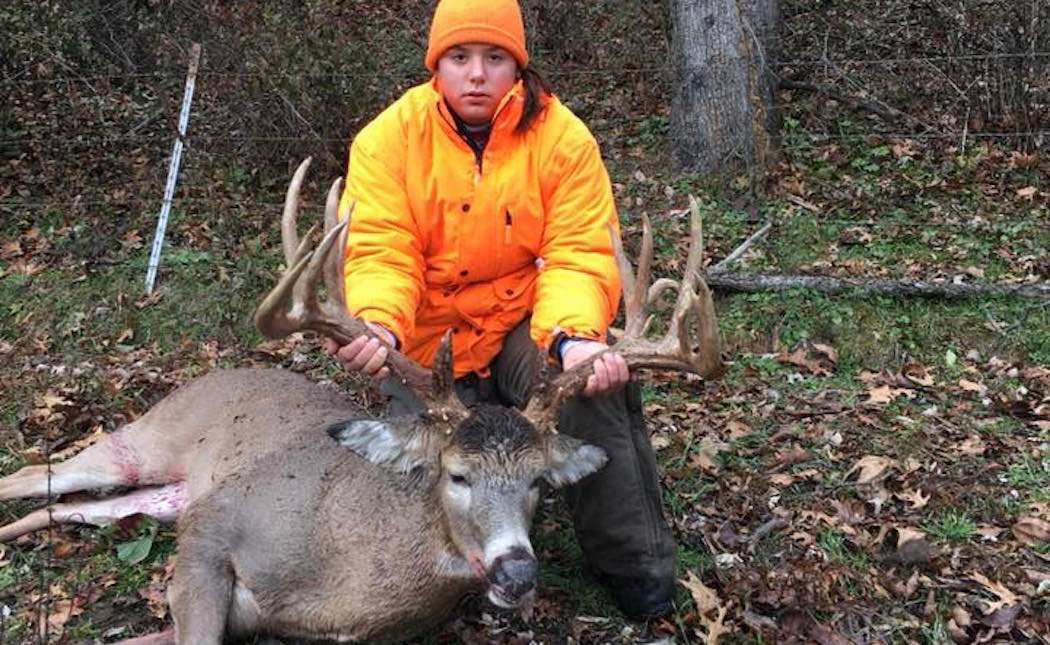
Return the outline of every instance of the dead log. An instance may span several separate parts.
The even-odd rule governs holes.
[[[995,296],[1010,295],[1050,301],[1050,284],[1042,283],[1036,284],[961,283],[860,278],[841,278],[822,276],[763,274],[743,274],[724,271],[709,272],[705,277],[708,285],[717,290],[748,292],[795,289],[808,289],[831,294],[857,289],[870,292],[904,296],[936,297],[953,299],[980,296]]]

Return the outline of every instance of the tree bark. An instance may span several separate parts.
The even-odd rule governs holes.
[[[673,151],[677,162],[683,170],[706,172],[721,171],[729,162],[743,162],[757,177],[768,166],[773,146],[771,132],[775,123],[773,100],[776,85],[773,64],[778,54],[777,38],[779,18],[778,0],[671,0],[673,30],[672,47],[678,89],[672,105]]]
[[[742,274],[720,271],[707,274],[705,279],[710,288],[731,291],[754,291],[799,289],[809,289],[827,293],[837,293],[854,289],[894,295],[954,298],[995,295],[1011,295],[1045,300],[1050,302],[1050,284],[937,283],[925,281],[902,281],[882,279],[862,279],[796,275]]]

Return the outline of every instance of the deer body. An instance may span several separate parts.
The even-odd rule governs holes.
[[[340,422],[363,414],[339,391],[314,383],[297,374],[275,369],[235,369],[212,372],[171,393],[144,416],[53,469],[52,490],[78,488],[72,474],[95,473],[94,486],[152,485],[185,488],[174,510],[179,516],[179,566],[169,593],[182,642],[203,643],[225,633],[236,636],[258,633],[352,641],[404,639],[441,621],[466,593],[486,586],[452,542],[433,482],[376,465],[336,442],[325,430]],[[0,494],[9,498],[46,483],[40,466],[0,480]],[[115,520],[126,511],[166,516],[165,509],[148,506],[125,507],[97,522]],[[199,630],[202,612],[214,613],[221,630]],[[214,603],[193,596],[215,586],[220,598]],[[71,516],[84,515],[73,502],[65,510]]]

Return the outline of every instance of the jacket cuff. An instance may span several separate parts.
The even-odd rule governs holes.
[[[563,366],[564,356],[568,349],[575,345],[590,342],[598,342],[591,339],[567,335],[563,332],[559,332],[555,337],[551,344],[549,352],[551,358],[555,360],[559,366]]]
[[[367,308],[361,310],[354,315],[365,321],[374,325],[379,325],[392,334],[395,340],[394,348],[399,349],[404,345],[404,332],[398,321],[392,316],[383,310],[371,308]]]

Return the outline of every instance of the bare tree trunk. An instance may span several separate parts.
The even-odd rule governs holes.
[[[778,0],[671,0],[673,28],[673,53],[678,89],[672,107],[673,147],[676,160],[683,169],[704,172],[719,171],[728,163],[744,163],[756,179],[770,162],[773,145],[771,134],[775,121],[773,102],[775,83],[773,64],[777,56],[777,38],[779,18]]]

